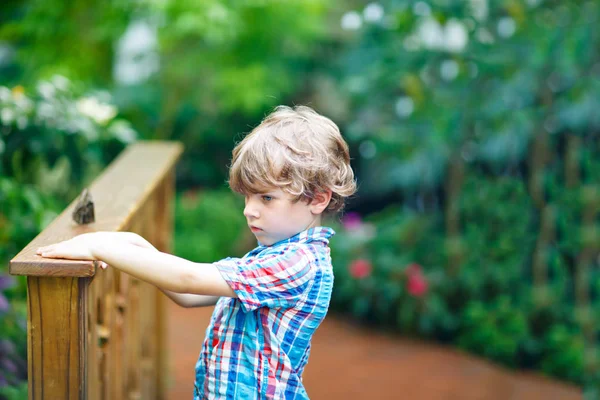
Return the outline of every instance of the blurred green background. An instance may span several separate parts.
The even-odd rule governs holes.
[[[21,398],[26,392],[25,281],[7,276],[7,262],[53,219],[129,142],[150,139],[183,141],[186,149],[177,171],[175,253],[192,260],[211,261],[230,255],[240,256],[255,244],[245,227],[240,199],[229,193],[225,181],[231,148],[276,105],[308,104],[337,123],[349,143],[360,188],[342,217],[331,222],[338,233],[332,241],[336,282],[331,309],[371,325],[455,346],[517,369],[528,369],[584,387],[589,399],[599,395],[600,232],[600,1],[532,0],[386,0],[378,2],[318,0],[281,1],[251,0],[74,1],[4,0],[0,9],[0,370],[0,397]]]

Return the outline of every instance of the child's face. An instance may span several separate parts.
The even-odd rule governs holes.
[[[248,226],[259,242],[263,245],[269,246],[275,243],[288,238],[302,231],[320,224],[320,212],[316,212],[314,205],[309,204],[305,201],[301,201],[293,202],[294,198],[289,194],[279,189],[274,189],[264,193],[246,195],[245,201],[244,215],[247,219]]]

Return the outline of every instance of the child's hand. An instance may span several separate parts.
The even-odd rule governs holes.
[[[38,248],[35,254],[48,258],[59,258],[79,260],[96,260],[93,253],[93,248],[100,241],[110,240],[108,236],[97,233],[86,233],[65,241]]]
[[[152,250],[158,252],[158,250],[149,242],[137,234],[130,232],[93,232],[79,235],[69,240],[38,248],[36,254],[48,258],[58,258],[80,260],[96,260],[100,261],[99,265],[102,269],[106,269],[108,265],[96,257],[94,251],[98,246],[111,247],[120,243],[121,244],[133,245],[139,247]]]

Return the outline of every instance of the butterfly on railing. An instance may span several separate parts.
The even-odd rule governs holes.
[[[83,190],[80,196],[73,212],[72,217],[75,222],[80,225],[87,224],[95,222],[94,205],[91,194],[87,188]]]

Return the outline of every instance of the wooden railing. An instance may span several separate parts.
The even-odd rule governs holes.
[[[28,300],[28,374],[30,399],[165,399],[167,368],[167,361],[165,349],[165,296],[154,287],[111,268],[104,270],[98,268],[97,262],[43,259],[34,253],[38,247],[68,239],[82,233],[97,231],[131,231],[140,234],[162,251],[170,251],[172,234],[172,203],[174,192],[174,166],[183,149],[178,143],[157,142],[139,142],[127,148],[89,188],[95,205],[95,222],[87,225],[76,225],[71,216],[76,200],[10,262],[10,274],[27,276]]]

